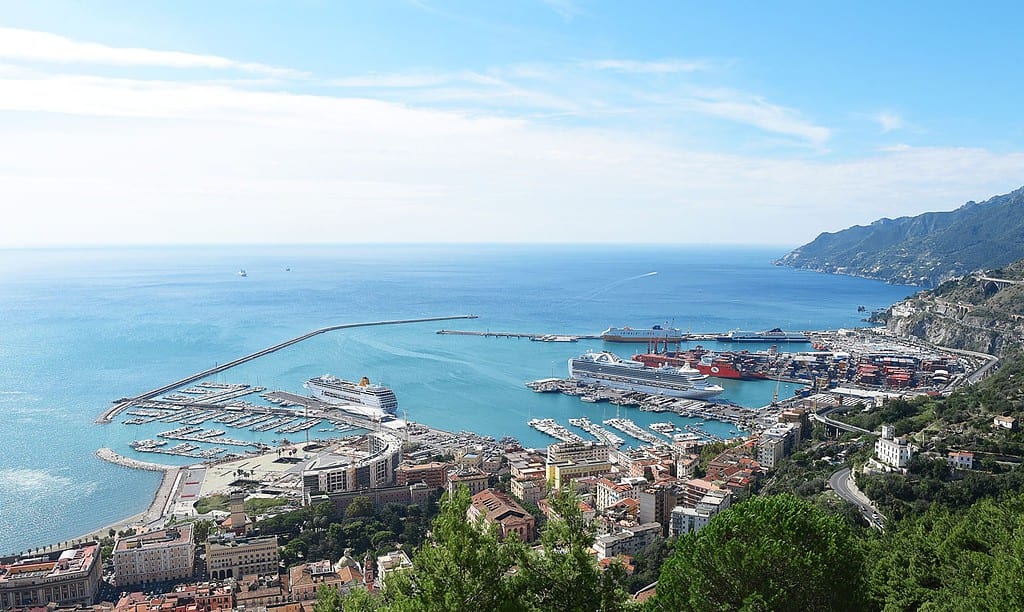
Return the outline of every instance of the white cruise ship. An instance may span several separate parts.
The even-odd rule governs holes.
[[[607,329],[600,334],[602,340],[612,342],[638,342],[661,341],[680,341],[684,338],[680,329],[672,327],[664,327],[660,325],[655,325],[649,328],[615,327],[611,327]]]
[[[308,381],[303,386],[311,392],[312,397],[329,404],[346,405],[356,404],[378,409],[388,414],[395,414],[398,407],[396,395],[390,388],[370,383],[368,378],[363,377],[358,384],[326,374]]]
[[[625,360],[612,353],[606,352],[588,352],[578,357],[569,360],[569,373],[571,378],[584,382],[598,384],[613,388],[681,398],[708,399],[721,394],[724,390],[722,386],[708,384],[708,376],[690,367],[677,367],[671,366],[649,367],[638,361]]]
[[[758,332],[734,330],[722,335],[715,337],[718,342],[809,342],[807,335],[803,332],[786,332],[779,328],[775,328],[771,330]]]

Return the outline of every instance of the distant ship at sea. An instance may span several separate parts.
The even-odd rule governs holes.
[[[238,276],[243,277],[247,277],[247,273],[245,269],[240,269],[238,272]]]
[[[723,335],[717,336],[716,340],[722,342],[809,342],[808,338],[804,332],[786,332],[779,328],[775,328],[767,331],[754,332],[735,330],[729,332]]]
[[[381,385],[371,384],[367,377],[363,377],[358,384],[325,373],[325,375],[311,379],[304,384],[314,398],[342,409],[353,408],[352,412],[380,420],[397,412],[398,404],[397,398],[393,390]]]
[[[664,327],[660,325],[655,325],[649,328],[611,327],[600,333],[602,340],[612,342],[640,342],[663,341],[673,341],[678,342],[683,340],[683,335],[680,329],[673,327]]]
[[[612,353],[605,352],[587,352],[579,357],[568,360],[570,378],[584,382],[598,384],[613,388],[681,398],[708,399],[721,394],[724,390],[722,386],[708,384],[708,376],[690,367],[675,367],[671,366],[649,367],[638,361],[625,360]]]

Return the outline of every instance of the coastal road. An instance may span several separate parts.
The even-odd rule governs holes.
[[[884,527],[884,518],[879,514],[870,501],[856,486],[852,480],[850,468],[844,468],[832,474],[829,480],[829,485],[840,497],[856,506],[869,525],[880,530]]]

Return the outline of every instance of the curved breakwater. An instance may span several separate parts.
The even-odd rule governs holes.
[[[185,378],[133,397],[120,400],[113,406],[107,410],[95,421],[99,424],[110,423],[116,415],[137,402],[153,398],[191,383],[216,374],[247,362],[280,350],[326,332],[352,328],[393,325],[463,319],[476,319],[477,315],[454,315],[450,316],[392,320],[343,324],[320,328],[261,350],[189,376]]]

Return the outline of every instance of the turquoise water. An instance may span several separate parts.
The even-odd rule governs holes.
[[[217,379],[300,392],[303,381],[326,372],[351,379],[364,375],[393,387],[408,418],[452,430],[466,429],[497,437],[513,435],[528,445],[543,446],[551,439],[525,426],[529,418],[590,416],[593,421],[615,416],[615,407],[557,395],[531,393],[523,383],[539,378],[566,375],[566,360],[588,348],[609,348],[628,357],[633,346],[592,341],[564,344],[435,334],[439,328],[546,333],[597,333],[610,325],[641,326],[669,322],[691,331],[834,328],[859,325],[858,305],[879,309],[914,292],[911,288],[771,266],[782,251],[762,248],[555,246],[470,246],[226,247],[0,251],[0,440],[0,552],[17,551],[72,537],[146,508],[160,476],[106,464],[92,455],[101,445],[151,461],[172,462],[173,457],[134,454],[126,444],[179,425],[93,425],[93,421],[115,398],[136,394],[328,324],[473,313],[477,320],[344,330],[322,335],[218,375]],[[724,381],[724,398],[748,406],[765,405],[776,387],[772,381]],[[622,414],[642,424],[679,418],[622,408]],[[225,428],[229,437],[273,440],[282,436]],[[726,435],[731,426],[708,422],[707,429]],[[793,393],[784,383],[779,395]]]

